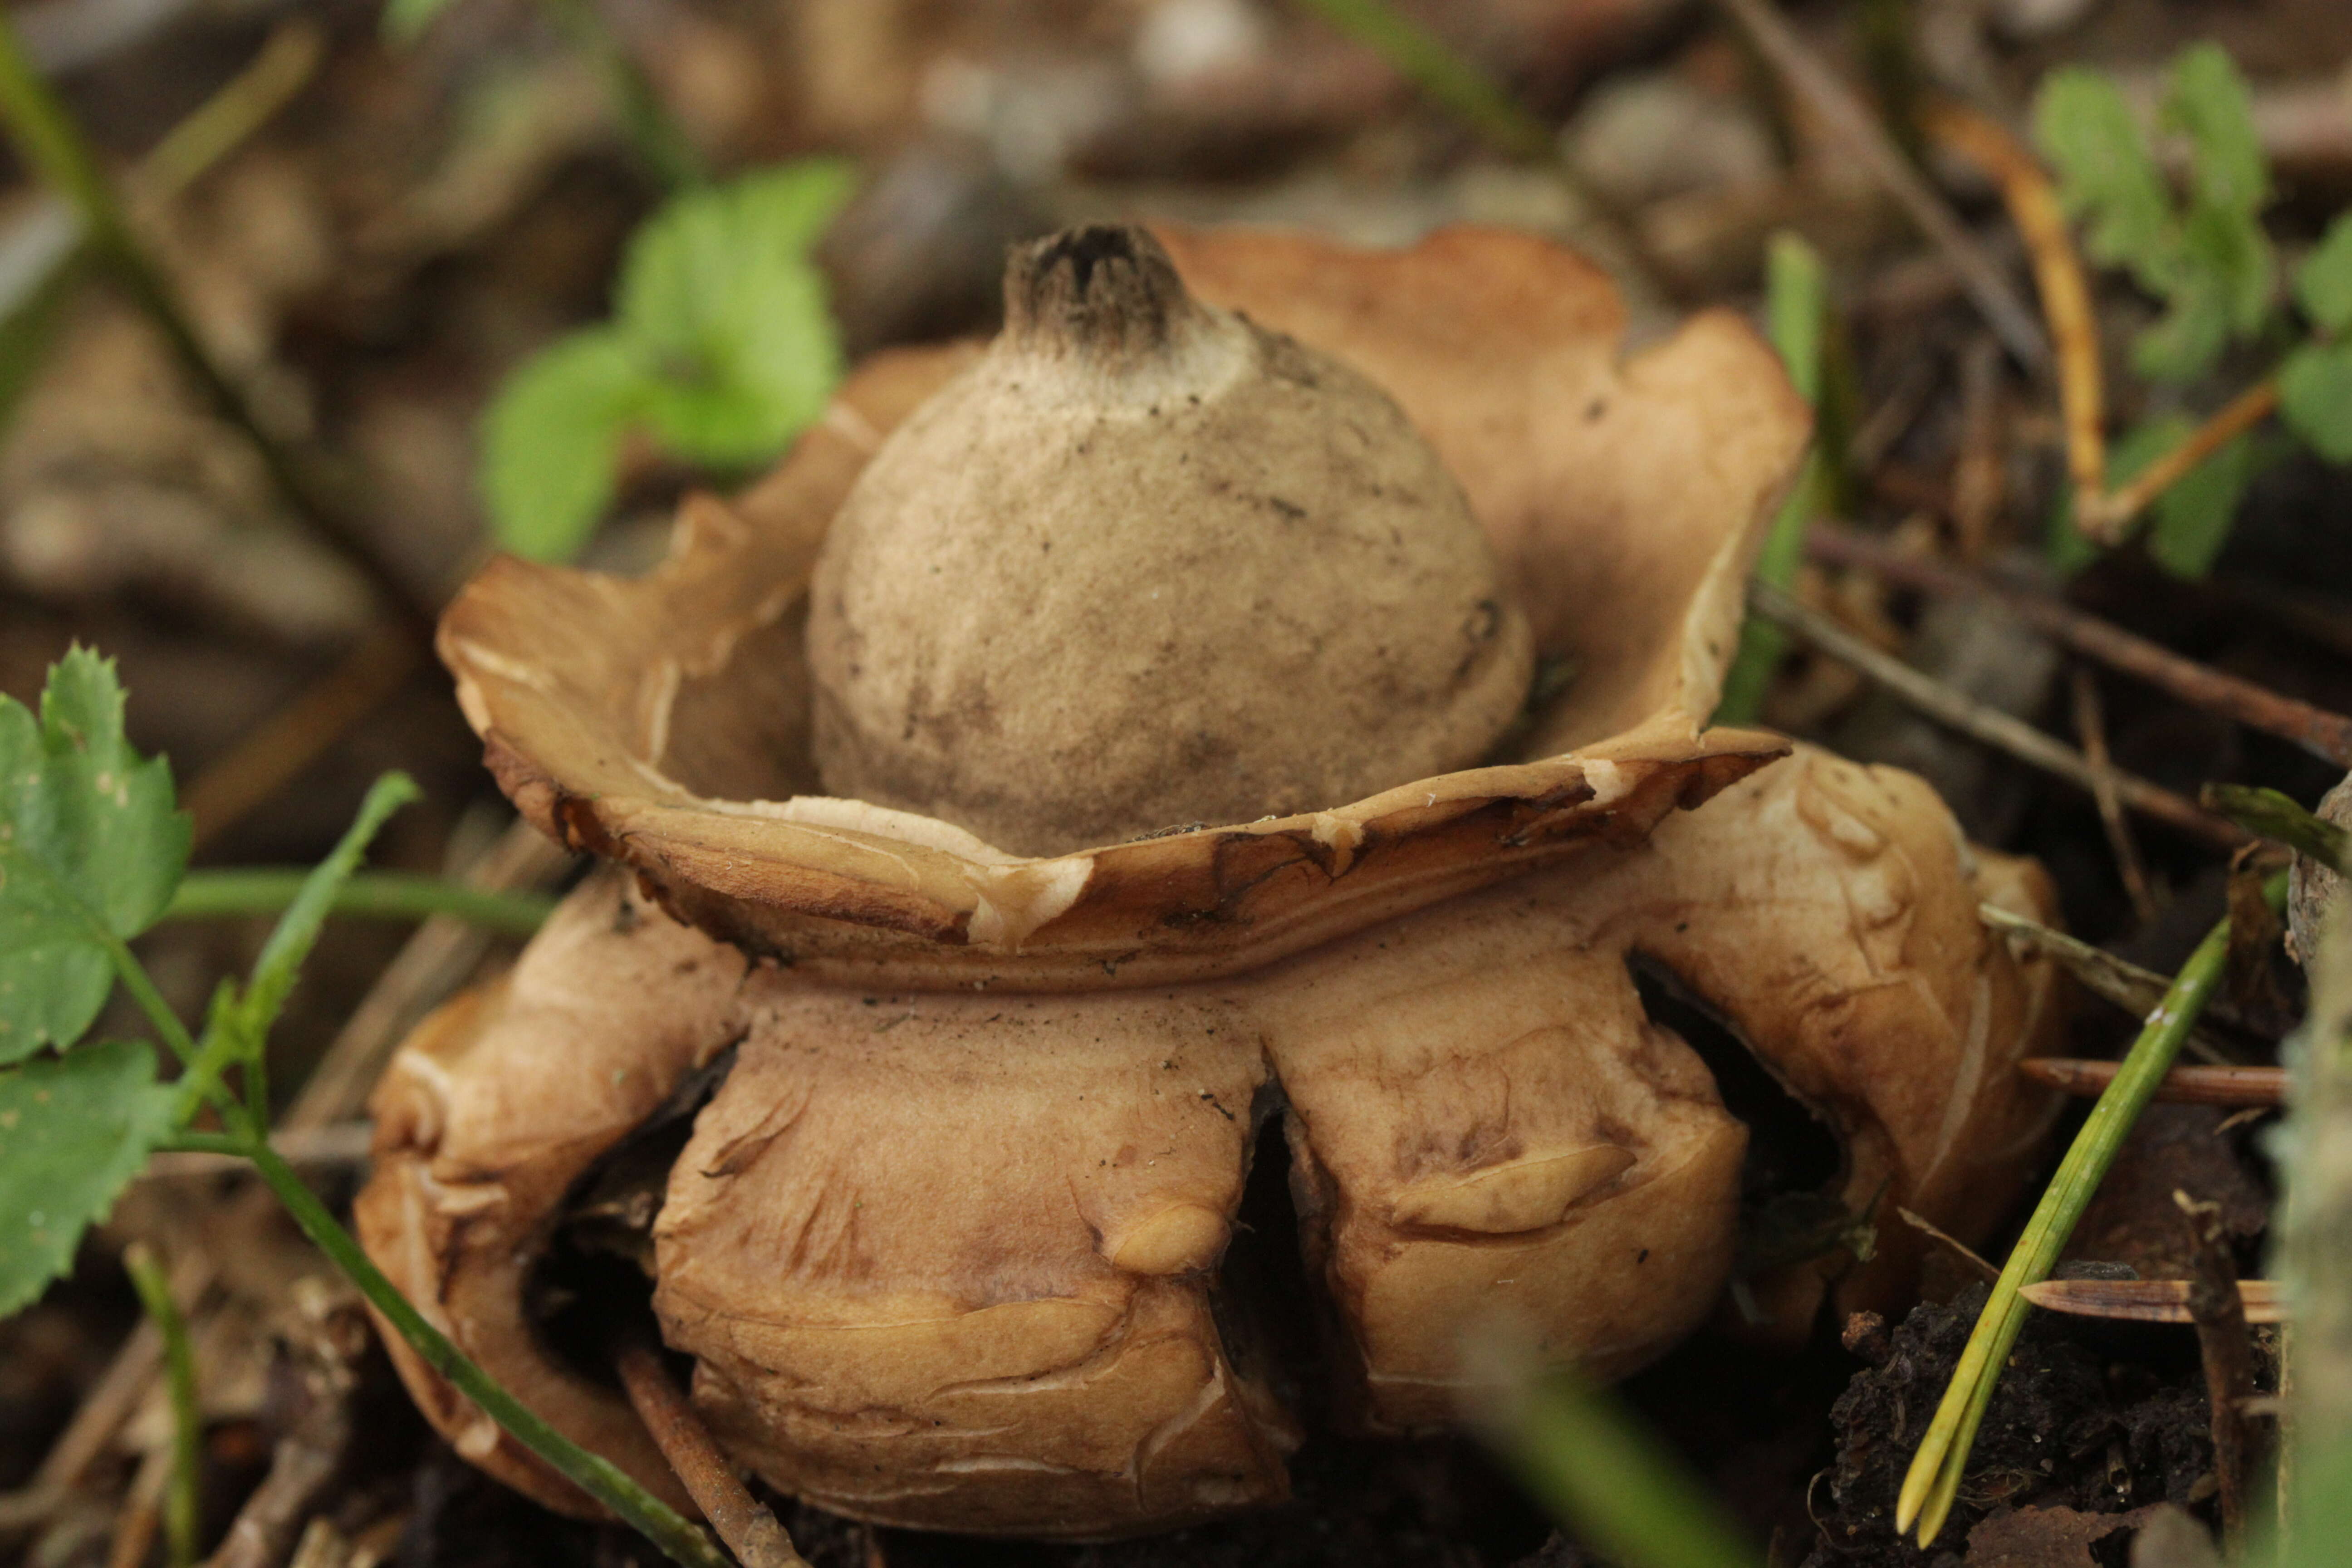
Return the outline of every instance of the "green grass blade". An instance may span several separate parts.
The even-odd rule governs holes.
[[[2209,784],[2200,792],[2200,805],[2259,836],[2287,846],[2308,858],[2344,875],[2352,875],[2352,833],[2318,816],[2280,791],[2267,788]]]
[[[633,1527],[683,1568],[733,1568],[730,1560],[707,1532],[661,1502],[612,1462],[580,1447],[536,1415],[471,1360],[420,1313],[376,1266],[290,1166],[268,1145],[258,1129],[247,1129],[242,1149],[300,1227],[427,1363],[503,1427],[564,1476]]]
[[[1431,99],[1464,121],[1498,149],[1515,156],[1546,158],[1557,156],[1551,131],[1486,75],[1420,25],[1381,0],[1304,0],[1307,5],[1348,35],[1377,51]]]
[[[1572,1527],[1579,1540],[1626,1568],[1757,1568],[1762,1555],[1741,1543],[1738,1531],[1708,1491],[1610,1394],[1564,1373],[1533,1378],[1491,1409],[1477,1413],[1486,1434],[1523,1484],[1549,1511]]]
[[[1768,251],[1766,315],[1769,332],[1794,386],[1809,404],[1817,405],[1822,390],[1829,309],[1826,271],[1817,252],[1802,238],[1786,230],[1774,236]],[[1809,452],[1796,481],[1773,518],[1754,569],[1755,577],[1784,590],[1792,584],[1802,558],[1805,532],[1820,507],[1830,477],[1817,443]],[[1755,723],[1769,680],[1787,647],[1786,632],[1771,622],[1750,614],[1743,622],[1738,650],[1726,678],[1713,721],[1725,724]]]
[[[1895,1515],[1898,1533],[1916,1527],[1922,1548],[1934,1541],[1946,1522],[1999,1375],[2030,1310],[2019,1292],[2047,1277],[2093,1194],[2224,974],[2231,929],[2226,918],[2210,931],[2179,973],[2071,1145],[1999,1277],[1905,1479]]]

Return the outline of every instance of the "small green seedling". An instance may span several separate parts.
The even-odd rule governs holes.
[[[824,281],[808,253],[851,191],[853,171],[840,161],[811,160],[677,195],[632,237],[622,269],[612,321],[563,337],[510,374],[484,419],[481,485],[496,541],[506,549],[537,560],[566,560],[582,546],[612,500],[626,437],[639,432],[668,457],[732,473],[770,458],[821,413],[843,369]]]
[[[2157,130],[2184,143],[2188,174],[2178,191],[2166,176],[2154,142],[2113,78],[2087,68],[2059,68],[2043,78],[2034,106],[2035,136],[2058,174],[2062,202],[2084,224],[2084,249],[2092,261],[2124,272],[2165,310],[2133,343],[2133,367],[2158,385],[2185,386],[2209,376],[2230,346],[2292,342],[2277,372],[2278,412],[2291,435],[2331,463],[2352,462],[2352,343],[2342,341],[2352,325],[2352,213],[2337,217],[2322,244],[2295,268],[2291,290],[2299,327],[2280,298],[2276,258],[2261,218],[2273,190],[2246,85],[2220,47],[2200,43],[2175,58],[2159,109]],[[2248,433],[2230,439],[2154,500],[2147,543],[2151,557],[2167,571],[2189,579],[2204,576],[2220,554],[2249,484],[2292,443]],[[2189,440],[2199,422],[2173,408],[2153,413],[2118,439],[2110,458],[2110,479],[2126,482]],[[2062,568],[2075,569],[2095,557],[2097,548],[2074,527],[2070,495],[2053,524],[2052,552]]]
[[[609,1463],[559,1435],[490,1379],[405,1300],[269,1143],[264,1058],[268,1036],[325,921],[383,821],[419,793],[404,774],[385,774],[370,791],[350,831],[295,893],[244,984],[226,980],[214,995],[201,1035],[192,1033],[159,992],[129,944],[168,912],[184,875],[192,838],[165,762],[139,756],[123,733],[124,696],[110,661],[77,647],[52,669],[37,713],[0,695],[0,1318],[21,1310],[70,1268],[79,1241],[159,1148],[199,1149],[248,1159],[309,1236],[419,1352],[503,1426],[682,1563],[721,1568],[726,1561],[710,1540]],[[86,1038],[120,982],[180,1069],[170,1081],[153,1040]]]

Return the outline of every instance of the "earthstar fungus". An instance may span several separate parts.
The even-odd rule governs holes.
[[[1992,1222],[2050,1106],[2010,1069],[2056,1026],[2053,975],[1985,936],[1979,901],[2049,918],[2049,887],[2032,866],[1972,847],[1919,780],[1706,723],[1737,634],[1740,582],[1807,431],[1771,354],[1735,316],[1710,310],[1628,359],[1615,296],[1584,261],[1531,237],[1456,228],[1395,253],[1247,232],[1078,230],[1015,260],[1000,342],[877,355],[772,475],[736,501],[688,500],[667,563],[640,581],[495,561],[444,617],[442,650],[502,786],[534,823],[618,865],[584,883],[508,974],[420,1026],[378,1089],[376,1171],[358,1206],[370,1251],[418,1305],[545,1416],[684,1504],[620,1395],[556,1351],[526,1306],[567,1207],[676,1113],[646,1252],[663,1337],[695,1363],[691,1395],[733,1456],[780,1489],[854,1516],[915,1526],[1093,1538],[1181,1524],[1281,1498],[1305,1374],[1261,1310],[1269,1259],[1286,1251],[1316,1301],[1327,1404],[1344,1425],[1392,1433],[1446,1422],[1465,1390],[1460,1339],[1506,1302],[1550,1354],[1616,1376],[1661,1352],[1714,1311],[1735,1268],[1747,1134],[1693,1046],[1646,1011],[1630,965],[1670,970],[1835,1136],[1843,1158],[1829,1195],[1857,1215],[1906,1205],[1966,1237]],[[1899,1298],[1917,1265],[1916,1237],[1885,1225],[1867,1262],[1838,1250],[1750,1276],[1749,1299],[1801,1323],[1831,1289],[1855,1307]],[[419,1404],[468,1458],[558,1509],[590,1505],[394,1344]],[[1045,607],[1100,640],[1094,690],[1044,637],[990,630]],[[1286,1184],[1297,1235],[1239,1237],[1245,1194]],[[1530,651],[1571,679],[1520,702]],[[1175,710],[1177,762],[1136,750]]]

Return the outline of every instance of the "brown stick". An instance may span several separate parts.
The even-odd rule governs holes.
[[[2246,1524],[2244,1493],[2248,1447],[2244,1403],[2252,1394],[2252,1354],[2247,1318],[2239,1290],[2235,1263],[2225,1239],[2219,1204],[2193,1200],[2179,1189],[2173,1194],[2187,1221],[2193,1246],[2188,1307],[2197,1329],[2209,1400],[2225,1560],[2242,1562]]]
[[[1993,904],[1979,904],[1979,919],[2016,945],[2058,963],[2091,993],[2142,1019],[2160,1005],[2171,982],[2168,978],[2134,964],[2112,953]],[[2188,1035],[2185,1049],[2210,1065],[2232,1066],[2232,1054],[2200,1024]],[[2207,1004],[2205,1018],[2259,1034],[2221,996]]]
[[[239,741],[228,752],[196,775],[182,799],[194,819],[194,842],[199,847],[270,799],[396,691],[424,659],[425,647],[415,627],[404,621],[382,625],[365,633],[341,662]]]
[[[1852,666],[1928,717],[2085,789],[2094,791],[2102,774],[2112,779],[2116,795],[2131,808],[2220,847],[2234,849],[2249,837],[2233,824],[2202,811],[2188,799],[2135,775],[2112,769],[2096,770],[2078,752],[2021,721],[1989,706],[1875,648],[1778,588],[1757,580],[1748,586],[1752,609],[1790,628],[1828,655]]]
[[[1807,536],[1808,552],[1816,561],[1865,569],[1889,582],[1939,596],[1986,595],[1999,599],[2031,625],[2070,647],[2160,689],[2190,704],[2291,741],[2340,767],[2352,768],[2352,719],[2274,692],[2255,683],[2178,655],[2158,644],[2051,597],[1894,550],[1854,531],[1816,527]]]
[[[1998,1281],[2001,1270],[1967,1245],[1908,1208],[1898,1206],[1896,1212],[1901,1219],[1948,1250],[1979,1277],[1989,1282]]]
[[[673,1384],[656,1350],[645,1342],[631,1342],[617,1353],[616,1367],[635,1412],[713,1529],[745,1568],[809,1568],[772,1514],[747,1491],[697,1414]]]
[[[2153,1097],[2159,1101],[2235,1107],[2276,1107],[2283,1104],[2288,1082],[2287,1071],[2280,1068],[2201,1065],[2172,1067],[2159,1082]],[[2062,1058],[2027,1058],[2018,1064],[2020,1073],[2031,1079],[2080,1098],[2092,1098],[2103,1093],[2117,1074],[2119,1064],[2116,1061]]]
[[[1951,480],[1951,513],[1959,555],[1968,562],[1981,561],[1989,551],[2006,500],[2006,470],[2000,386],[2001,363],[1999,344],[1980,333],[1971,339],[1960,354],[1963,439]]]
[[[2076,1316],[2186,1325],[2194,1321],[2188,1303],[2193,1282],[2185,1279],[2159,1280],[2053,1279],[2024,1287],[2020,1295],[2034,1307]],[[2285,1305],[2276,1280],[2238,1280],[2237,1292],[2248,1323],[2277,1324],[2286,1322]]]
[[[2095,675],[2086,668],[2077,665],[2071,673],[2075,728],[2085,758],[2102,775],[2094,795],[2120,878],[2139,924],[2144,927],[2155,921],[2160,911],[2150,888],[2137,840],[2112,784],[2112,762],[2107,747],[2103,712]]]
[[[2088,536],[2110,545],[2119,540],[2126,524],[2151,502],[2229,442],[2263,422],[2278,407],[2280,393],[2274,377],[2257,384],[2213,415],[2186,439],[2119,489],[2101,497],[2077,496],[2077,524]]]
[[[2031,258],[2044,315],[2055,350],[2055,372],[2066,435],[2069,471],[2078,495],[2096,497],[2105,492],[2103,374],[2096,321],[2087,281],[2055,190],[2033,154],[2002,125],[1970,108],[1948,102],[1929,108],[1925,127],[1934,140],[1984,167],[1994,177]]]
[[[2039,370],[2050,362],[2050,351],[2041,325],[2001,268],[1969,232],[1945,199],[1926,182],[1854,93],[1806,46],[1769,0],[1715,0],[1717,5],[1752,41],[1759,54],[1810,102],[1815,112],[1943,254],[2010,353],[2029,369]]]

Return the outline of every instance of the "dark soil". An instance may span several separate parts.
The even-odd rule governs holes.
[[[1933,1414],[1989,1291],[1979,1282],[1948,1304],[1922,1304],[1891,1332],[1854,1336],[1876,1364],[1855,1377],[1831,1414],[1839,1436],[1836,1458],[1812,1500],[1821,1535],[1805,1568],[1956,1568],[1970,1529],[1990,1516],[2027,1508],[2064,1508],[2094,1514],[2122,1514],[2167,1501],[2210,1515],[2213,1482],[2207,1406],[2192,1337],[2184,1330],[2090,1325],[2048,1313],[2033,1313],[2010,1358],[1977,1440],[1968,1481],[1937,1543],[1926,1551],[1894,1532],[1895,1504],[1910,1457]]]

